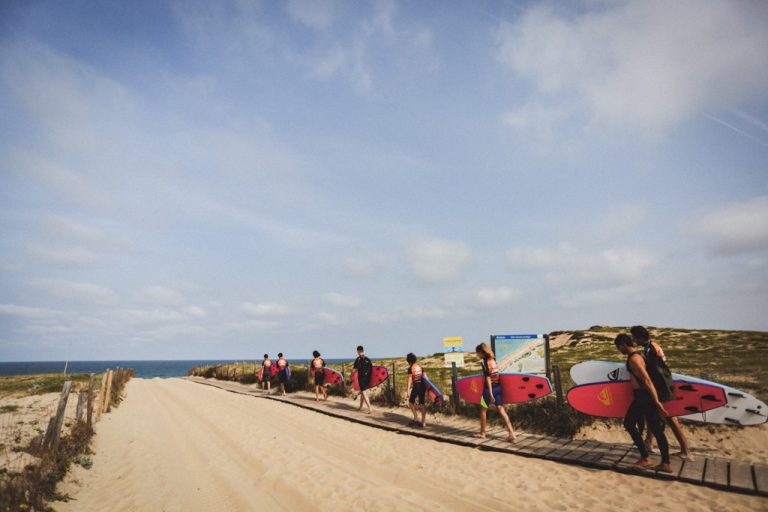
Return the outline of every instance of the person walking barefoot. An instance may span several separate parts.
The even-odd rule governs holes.
[[[495,407],[502,419],[508,432],[507,442],[516,443],[516,437],[514,433],[511,421],[503,405],[502,390],[500,379],[500,372],[493,353],[490,348],[485,342],[476,346],[476,354],[481,360],[481,364],[483,372],[483,396],[481,401],[480,422],[480,431],[473,436],[480,438],[485,438],[487,426],[487,414],[488,408]]]
[[[361,410],[364,404],[367,408],[369,415],[372,411],[371,405],[368,397],[366,391],[370,383],[373,367],[371,360],[366,356],[362,345],[357,346],[357,352],[358,356],[353,365],[353,369],[357,371],[357,379],[360,392],[360,404],[357,410]]]
[[[315,350],[313,353],[314,358],[311,364],[311,373],[310,377],[313,378],[314,382],[316,398],[316,402],[319,402],[319,397],[322,392],[323,400],[328,400],[328,393],[325,387],[325,372],[324,374],[325,362],[321,357],[319,352]]]
[[[408,353],[406,359],[409,365],[408,372],[408,381],[406,394],[409,398],[409,407],[413,415],[413,421],[409,423],[409,426],[424,428],[426,424],[425,420],[426,416],[426,404],[425,400],[426,392],[426,385],[423,379],[423,368],[417,364],[417,357],[412,353]],[[418,412],[421,412],[421,420],[418,419]],[[416,404],[417,399],[419,402],[418,410]]]

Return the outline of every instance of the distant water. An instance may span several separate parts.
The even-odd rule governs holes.
[[[147,360],[135,361],[120,360],[122,361],[69,361],[67,373],[100,373],[108,369],[113,369],[117,367],[134,369],[138,378],[153,378],[157,377],[164,378],[186,376],[190,368],[206,365],[232,363],[234,360],[163,360],[151,361]],[[19,375],[49,373],[60,373],[64,371],[65,361],[46,361],[44,362],[0,362],[0,375]],[[336,364],[352,361],[345,359],[327,359],[326,362],[330,364]],[[301,365],[306,364],[308,360],[288,360],[291,365]],[[252,362],[255,360],[248,360],[245,362]]]

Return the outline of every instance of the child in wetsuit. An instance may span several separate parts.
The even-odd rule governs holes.
[[[426,392],[426,384],[423,379],[424,373],[422,367],[416,363],[417,359],[413,353],[410,353],[405,357],[409,365],[408,372],[408,388],[406,394],[409,398],[409,407],[413,415],[414,420],[408,425],[421,428],[425,427],[426,409],[426,404],[425,400]],[[417,408],[415,403],[418,398],[419,404],[418,410],[421,412],[421,421],[418,420]]]
[[[485,342],[476,347],[476,353],[481,360],[481,364],[483,372],[483,395],[481,403],[480,430],[474,437],[485,438],[487,423],[487,408],[495,406],[504,422],[509,435],[507,441],[511,443],[515,443],[516,439],[511,422],[507,413],[503,406],[502,390],[500,378],[500,372],[493,353],[490,348]]]
[[[280,394],[284,396],[286,393],[285,386],[287,382],[287,369],[289,365],[286,359],[284,358],[282,353],[278,353],[278,360],[276,364],[278,372],[277,374],[279,386],[279,390]]]
[[[268,356],[268,354],[264,354],[264,359],[262,365],[262,375],[261,379],[262,391],[266,391],[268,393],[271,391],[272,363]]]
[[[324,374],[325,362],[321,357],[319,352],[315,350],[313,353],[314,358],[311,364],[310,376],[314,381],[316,398],[316,402],[319,402],[319,396],[322,391],[324,401],[328,399],[328,393],[325,387],[325,372]]]
[[[353,369],[357,371],[357,378],[360,391],[360,404],[357,410],[361,410],[364,404],[366,405],[368,414],[372,412],[371,405],[366,393],[372,375],[373,367],[371,360],[365,355],[363,346],[357,346],[357,352],[358,356],[353,365]]]

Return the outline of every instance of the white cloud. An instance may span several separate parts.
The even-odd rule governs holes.
[[[30,253],[36,257],[45,260],[51,264],[68,267],[80,267],[93,265],[102,262],[104,258],[99,254],[88,248],[80,246],[52,246],[34,245],[29,248]]]
[[[498,287],[494,288],[482,288],[477,291],[477,299],[480,304],[486,306],[493,307],[507,304],[516,299],[519,295],[519,291],[506,287]]]
[[[287,315],[291,312],[289,307],[283,304],[275,303],[259,303],[245,302],[241,304],[240,310],[248,314],[260,317],[281,316]]]
[[[65,301],[72,301],[86,304],[101,305],[115,304],[118,300],[118,296],[116,292],[109,288],[96,284],[55,279],[37,279],[29,282],[29,286],[40,290],[52,297]]]
[[[186,300],[182,294],[171,288],[160,286],[152,286],[144,289],[142,293],[145,298],[155,303],[163,305],[176,306],[183,304]]]
[[[426,307],[415,307],[402,310],[402,316],[406,318],[415,320],[436,319],[445,318],[450,313],[442,307],[432,306]]]
[[[503,25],[498,34],[500,61],[534,86],[534,93],[528,103],[519,106],[506,116],[507,124],[523,128],[542,122],[562,122],[565,117],[597,124],[624,125],[646,129],[662,128],[700,114],[738,106],[742,103],[764,98],[768,93],[768,33],[765,29],[768,7],[765,2],[695,1],[628,0],[615,2],[593,2],[576,13],[557,4],[534,4],[515,23]]]
[[[759,250],[768,248],[768,195],[764,195],[718,207],[714,207],[702,212],[697,219],[682,223],[682,229],[686,232],[704,237],[716,250],[726,253],[734,253]]]
[[[322,295],[323,300],[333,305],[346,308],[356,308],[360,306],[362,302],[360,298],[354,295],[338,293],[336,292],[330,292]]]
[[[417,278],[425,282],[442,283],[457,280],[462,270],[471,260],[472,252],[469,246],[462,241],[450,240],[432,237],[418,237],[410,240],[406,248],[406,261],[410,269]]]
[[[331,313],[325,312],[320,312],[311,316],[314,321],[326,326],[338,326],[343,324],[342,320],[335,315]]]
[[[506,261],[510,269],[521,271],[537,270],[541,272],[545,281],[551,283],[591,283],[595,284],[632,282],[642,277],[646,271],[659,261],[659,257],[652,252],[642,249],[625,249],[583,250],[567,243],[551,247],[511,247],[506,253]]]
[[[389,264],[389,259],[381,255],[373,254],[361,255],[352,255],[345,258],[342,264],[342,268],[346,274],[356,277],[372,277]]]
[[[11,304],[0,304],[0,315],[12,316],[21,318],[42,319],[57,317],[61,316],[63,312],[51,309],[22,306]]]
[[[328,28],[333,21],[334,16],[335,0],[288,0],[286,7],[289,16],[296,21],[314,29],[321,30]]]
[[[163,324],[179,322],[186,320],[186,315],[179,311],[167,309],[131,309],[120,312],[117,312],[115,316],[130,323],[149,324]]]
[[[205,309],[201,307],[192,305],[185,308],[183,310],[184,313],[192,317],[203,318],[207,316],[207,313]]]

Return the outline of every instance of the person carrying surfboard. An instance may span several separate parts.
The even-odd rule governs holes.
[[[668,441],[664,433],[665,419],[668,414],[659,398],[656,388],[647,371],[644,358],[635,348],[632,338],[624,332],[615,337],[614,343],[617,349],[623,354],[627,356],[626,366],[629,373],[634,398],[624,418],[624,426],[640,453],[640,458],[632,467],[640,469],[653,467],[656,471],[668,473],[672,472],[670,461]],[[644,422],[657,440],[661,454],[662,462],[654,467],[647,448],[643,440],[639,425]]]
[[[408,372],[407,390],[406,394],[409,398],[409,408],[413,414],[414,420],[409,423],[409,426],[422,428],[426,426],[426,385],[423,379],[424,373],[423,368],[417,364],[417,357],[412,353],[408,353],[406,359],[409,365]],[[418,412],[421,412],[421,420],[418,419]],[[417,410],[416,403],[418,398],[419,405]]]
[[[634,343],[643,347],[642,354],[645,359],[646,368],[650,377],[659,393],[659,397],[662,403],[674,399],[674,386],[672,382],[672,374],[663,351],[658,343],[651,340],[649,331],[644,326],[632,326],[630,332]],[[694,461],[687,439],[677,417],[668,417],[666,420],[679,444],[681,451],[676,455],[685,460]],[[650,452],[653,448],[654,436],[649,429],[645,442]],[[662,396],[666,390],[671,390],[666,396]]]
[[[268,356],[268,354],[264,354],[264,359],[262,364],[261,379],[262,391],[268,393],[271,391],[272,365],[272,363]]]
[[[285,388],[288,378],[287,373],[287,369],[289,365],[287,361],[283,356],[283,353],[278,353],[278,359],[276,364],[278,372],[277,374],[279,386],[279,390],[280,394],[284,396],[286,393]]]
[[[476,354],[480,359],[483,372],[483,395],[480,403],[481,407],[480,414],[480,432],[474,435],[474,437],[481,438],[485,438],[487,425],[487,411],[489,407],[495,407],[504,422],[509,435],[507,441],[514,444],[516,440],[511,421],[503,405],[501,381],[500,371],[491,348],[486,343],[482,343],[476,346]]]
[[[356,350],[358,355],[353,365],[353,369],[357,372],[357,378],[360,391],[360,403],[358,410],[362,409],[363,405],[366,405],[369,415],[372,411],[370,402],[366,392],[373,372],[373,365],[370,359],[365,354],[363,345],[359,345]]]
[[[328,400],[328,393],[325,387],[325,372],[324,374],[325,362],[321,357],[319,352],[315,350],[313,353],[314,358],[311,364],[310,377],[314,380],[314,384],[316,397],[316,402],[319,402],[319,398],[321,391],[324,400]]]

